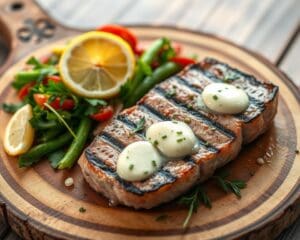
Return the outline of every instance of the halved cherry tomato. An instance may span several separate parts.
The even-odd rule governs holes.
[[[54,75],[49,75],[51,76],[47,76],[47,80],[51,80],[56,83],[61,82],[61,77]]]
[[[46,76],[48,77],[44,78],[43,83],[44,85],[48,84],[49,80],[50,80],[56,83],[61,82],[61,77],[54,75],[49,75],[51,76]]]
[[[127,41],[134,51],[136,50],[137,43],[137,39],[136,37],[131,31],[124,27],[117,25],[103,25],[105,26],[98,27],[97,30],[100,31],[108,32],[116,35],[120,37],[126,41]]]
[[[136,51],[134,51],[137,56],[140,56],[144,53],[145,49],[138,46],[137,46],[135,50]]]
[[[47,64],[50,59],[51,55],[48,54],[48,55],[41,56],[39,59],[40,62],[44,64]]]
[[[71,99],[65,99],[61,105],[60,103],[60,99],[58,96],[57,98],[53,100],[50,104],[54,109],[58,109],[69,110],[73,109],[75,105],[74,101]],[[48,100],[50,96],[45,94],[34,94],[33,97],[35,101],[39,106],[43,107],[46,102],[48,102]]]
[[[194,59],[182,57],[174,57],[169,60],[180,65],[184,67],[188,65],[196,63]]]
[[[92,120],[101,121],[105,121],[109,119],[113,116],[114,111],[112,107],[113,106],[106,106],[108,107],[101,108],[99,112],[94,114],[90,115],[90,118],[94,119]]]
[[[179,56],[181,52],[182,48],[182,46],[178,43],[174,43],[173,46],[173,48],[175,52],[175,56]]]
[[[31,88],[31,87],[35,85],[35,82],[31,82],[26,84],[19,90],[18,95],[18,97],[22,100],[27,96]]]

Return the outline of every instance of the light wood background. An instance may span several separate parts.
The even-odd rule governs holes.
[[[289,75],[296,85],[300,86],[300,67],[299,63],[300,51],[300,36],[299,31],[300,9],[300,0],[222,0],[103,0],[36,0],[53,18],[66,25],[83,29],[90,29],[102,24],[113,22],[117,23],[136,24],[141,24],[170,25],[208,32],[228,39],[260,54],[267,58],[275,64],[282,70]],[[295,224],[280,235],[279,239],[295,240],[300,238],[300,219]],[[0,219],[0,239],[10,240],[19,239]]]

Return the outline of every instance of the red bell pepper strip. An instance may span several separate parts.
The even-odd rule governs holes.
[[[135,35],[128,29],[124,27],[117,25],[103,25],[105,26],[98,27],[97,30],[100,31],[108,32],[116,35],[120,37],[126,41],[131,47],[135,52],[137,44],[137,39]]]
[[[90,118],[94,119],[92,120],[101,121],[99,122],[109,120],[113,115],[114,111],[112,107],[113,106],[106,106],[108,107],[101,108],[99,112],[94,114],[90,115]]]
[[[174,57],[170,59],[170,61],[178,64],[182,66],[183,67],[187,66],[188,65],[196,63],[194,59],[182,57]]]

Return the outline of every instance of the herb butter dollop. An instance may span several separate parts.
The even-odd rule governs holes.
[[[247,94],[243,90],[236,87],[232,85],[224,83],[212,83],[204,88],[202,94],[202,98],[205,105],[211,110],[218,113],[227,114],[235,114],[240,113],[244,111],[248,108],[249,104],[249,99]]]
[[[147,129],[146,136],[147,140],[151,142],[165,157],[172,158],[177,158],[192,154],[197,146],[197,139],[192,130],[186,123],[178,121],[162,121],[164,122],[159,122],[152,125]]]
[[[163,162],[163,158],[158,151],[150,142],[146,141],[139,141],[128,145],[120,154],[117,163],[117,174],[123,179],[129,181],[140,181],[144,180],[148,178],[161,167]]]

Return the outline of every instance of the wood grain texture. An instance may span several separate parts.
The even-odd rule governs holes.
[[[300,117],[300,109],[299,100],[294,96],[300,93],[294,88],[289,88],[287,79],[267,61],[236,46],[208,35],[168,28],[135,27],[131,28],[139,37],[145,46],[158,37],[165,36],[183,44],[186,54],[196,53],[200,56],[210,56],[215,57],[254,75],[258,78],[264,80],[270,79],[280,87],[280,97],[278,113],[273,124],[268,132],[256,141],[245,148],[236,160],[228,166],[234,178],[244,179],[249,186],[243,191],[243,197],[240,201],[233,195],[225,195],[216,189],[212,182],[207,182],[206,187],[213,203],[213,209],[209,210],[203,207],[193,217],[188,229],[183,230],[181,226],[187,211],[173,203],[150,210],[138,211],[124,207],[109,207],[106,199],[98,195],[90,189],[84,181],[78,167],[67,171],[53,171],[46,160],[33,168],[27,169],[19,169],[15,158],[7,157],[0,145],[0,191],[6,206],[8,221],[13,229],[26,239],[95,239],[99,238],[108,239],[159,239],[163,237],[167,239],[196,239],[224,238],[231,239],[243,236],[252,239],[268,239],[275,236],[299,215],[299,178],[300,156],[295,154],[295,150],[299,141]],[[16,94],[9,85],[15,72],[24,66],[25,58],[5,73],[0,82],[0,102],[9,101],[16,101]],[[0,133],[1,139],[6,124],[10,115],[0,112]],[[76,180],[73,188],[69,189],[64,186],[64,178],[71,176]],[[257,165],[256,160],[259,156],[269,159],[271,164],[262,166]],[[169,219],[162,223],[154,220],[163,213],[170,215]],[[48,46],[34,52],[36,56],[44,55],[52,46]],[[77,211],[83,206],[87,210],[84,214]],[[269,150],[274,153],[268,157]]]
[[[85,1],[85,4],[78,8],[79,1],[65,0],[66,4],[60,4],[60,0],[37,0],[51,15],[69,26],[81,28],[93,28],[101,24],[112,22],[135,24],[147,23],[148,24],[169,24],[190,29],[204,31],[224,37],[252,50],[259,52],[275,63],[281,52],[286,42],[299,22],[300,18],[300,1],[296,0],[288,0],[284,1],[268,0],[261,1],[253,0],[224,0],[226,1],[216,0],[209,1],[201,0],[184,1],[180,0],[169,1],[151,0],[129,1],[131,0],[117,1],[94,0]]]
[[[280,66],[281,69],[285,72],[293,79],[295,84],[300,88],[300,70],[299,66],[300,46],[300,34],[298,34],[298,35],[290,49]]]

